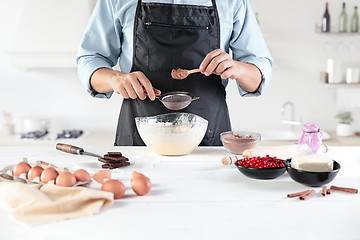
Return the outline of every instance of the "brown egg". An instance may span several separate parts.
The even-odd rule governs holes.
[[[57,176],[58,176],[58,172],[53,168],[52,167],[48,167],[44,169],[42,173],[40,178],[42,183],[47,183],[52,180],[56,180]]]
[[[70,187],[75,185],[76,183],[76,179],[74,175],[70,172],[63,172],[57,176],[56,181],[56,185],[66,187]]]
[[[151,188],[151,182],[149,178],[148,178],[144,175],[134,171],[132,174],[131,179],[131,186],[133,190],[137,195],[141,196],[145,195],[150,192]]]
[[[44,169],[42,167],[38,166],[35,166],[31,168],[27,175],[28,180],[34,180],[34,178],[39,177],[40,177]]]
[[[13,171],[13,175],[15,176],[19,176],[23,173],[26,173],[27,174],[31,168],[31,167],[28,163],[24,162],[19,162],[21,163],[18,163],[15,167]]]
[[[136,171],[133,171],[131,175],[131,180],[133,180],[135,178],[139,177],[143,177],[148,178],[146,176]]]
[[[76,179],[76,181],[85,182],[91,182],[91,178],[89,173],[87,171],[83,169],[80,169],[78,170],[73,173]]]
[[[108,170],[101,170],[94,174],[93,177],[94,180],[99,183],[102,184],[104,183],[104,179],[111,179],[111,174],[110,170],[106,169]]]
[[[103,191],[112,192],[114,195],[114,199],[118,199],[124,196],[125,192],[126,189],[124,185],[121,181],[114,179],[110,179],[103,183],[101,189]]]

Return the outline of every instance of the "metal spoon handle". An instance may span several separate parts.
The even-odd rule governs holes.
[[[60,150],[61,151],[73,154],[81,155],[82,153],[83,155],[84,149],[74,146],[66,144],[58,143],[56,145],[56,149]]]
[[[200,97],[194,97],[190,100],[192,101],[200,99]]]
[[[102,158],[104,157],[93,153],[92,153],[84,151],[82,154],[83,155],[91,156],[94,157],[98,158]]]

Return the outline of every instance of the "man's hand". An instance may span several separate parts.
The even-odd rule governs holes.
[[[228,78],[237,79],[238,76],[241,71],[237,65],[237,62],[233,60],[231,56],[222,50],[220,49],[216,49],[206,55],[199,68],[204,75],[208,76],[212,74],[215,74],[220,76],[224,79]]]
[[[233,60],[231,56],[222,50],[220,49],[216,49],[206,55],[199,67],[201,73],[207,76],[214,74],[219,75],[223,79],[230,78],[236,80],[241,87],[246,91],[253,92],[257,90],[261,82],[261,73],[259,69],[255,66],[251,64],[237,61]]]
[[[157,95],[161,94],[161,91],[153,87],[150,81],[142,72],[138,71],[130,73],[124,73],[119,71],[103,68],[96,70],[91,79],[91,84],[94,89],[99,92],[107,92],[112,90],[116,93],[120,94],[123,98],[127,99],[129,98],[133,99],[140,98],[141,100],[145,100],[147,94],[150,100],[154,101]]]

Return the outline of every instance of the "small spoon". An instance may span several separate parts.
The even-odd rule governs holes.
[[[171,74],[172,78],[180,80],[185,79],[189,74],[196,73],[202,71],[199,69],[195,69],[189,70],[178,68],[180,69],[172,69]]]

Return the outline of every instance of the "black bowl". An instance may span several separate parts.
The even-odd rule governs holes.
[[[312,187],[320,187],[329,183],[335,178],[340,169],[340,165],[337,161],[333,161],[333,171],[329,172],[312,172],[295,169],[291,167],[291,159],[289,159],[285,161],[285,166],[288,173],[293,180],[304,185]]]
[[[265,168],[256,168],[240,166],[236,160],[235,164],[241,173],[250,178],[259,179],[264,179],[262,180],[269,179],[273,179],[277,177],[282,175],[286,170],[285,167]]]

